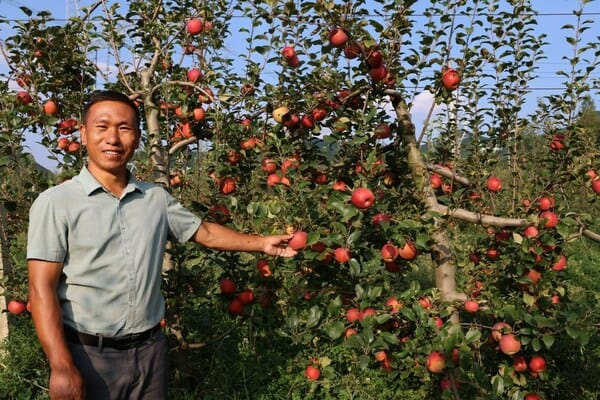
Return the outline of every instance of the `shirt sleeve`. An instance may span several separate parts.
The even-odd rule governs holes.
[[[27,259],[38,259],[53,262],[63,262],[67,253],[68,247],[67,243],[68,227],[64,213],[60,211],[54,198],[42,192],[37,198],[31,206],[29,214],[29,221],[27,243]]]
[[[167,216],[169,228],[169,235],[181,243],[186,242],[196,233],[202,221],[199,217],[181,205],[181,203],[165,190],[167,201]]]

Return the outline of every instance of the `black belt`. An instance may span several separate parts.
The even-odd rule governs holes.
[[[160,330],[160,323],[148,330],[138,333],[115,337],[105,337],[101,335],[94,335],[80,332],[64,324],[64,330],[66,339],[72,343],[98,347],[101,348],[106,347],[121,350],[129,349],[137,347],[142,343],[152,338],[155,333]]]

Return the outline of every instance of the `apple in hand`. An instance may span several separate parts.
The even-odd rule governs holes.
[[[288,246],[289,246],[294,250],[301,250],[305,248],[306,246],[307,237],[307,233],[304,231],[296,231],[288,242]]]

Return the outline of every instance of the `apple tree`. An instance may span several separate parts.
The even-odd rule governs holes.
[[[24,7],[24,20],[13,24],[14,34],[4,41],[2,53],[9,66],[2,110],[10,130],[2,130],[2,140],[23,147],[28,134],[47,147],[63,179],[77,173],[86,157],[77,133],[82,103],[91,92],[104,87],[122,90],[138,103],[143,117],[143,143],[131,168],[136,175],[163,185],[201,216],[253,234],[296,232],[290,244],[302,251],[294,260],[266,259],[252,254],[226,254],[170,243],[165,261],[165,293],[168,299],[167,330],[178,349],[192,351],[221,336],[203,315],[225,314],[233,326],[246,325],[290,356],[285,365],[295,394],[322,398],[350,398],[345,392],[373,395],[363,387],[365,376],[385,383],[386,398],[401,390],[409,398],[556,398],[567,385],[557,346],[586,346],[599,313],[581,306],[582,295],[573,279],[573,243],[585,243],[598,255],[599,143],[585,126],[585,97],[597,93],[598,42],[585,35],[594,22],[586,19],[584,3],[563,30],[573,53],[569,70],[557,72],[562,90],[539,99],[533,112],[526,107],[548,45],[529,0],[292,2],[154,1],[97,2],[66,22],[58,23],[46,11],[35,15]],[[415,111],[425,98],[425,113]]]

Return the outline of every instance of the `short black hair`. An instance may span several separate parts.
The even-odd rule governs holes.
[[[88,100],[83,109],[82,122],[85,124],[90,107],[95,104],[102,101],[114,101],[123,103],[128,105],[134,110],[135,114],[138,131],[140,130],[141,117],[139,109],[135,103],[125,94],[121,92],[114,90],[101,90],[93,93]]]

